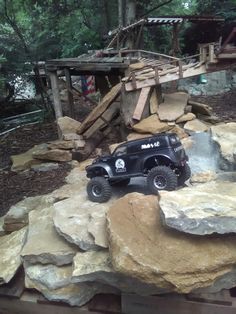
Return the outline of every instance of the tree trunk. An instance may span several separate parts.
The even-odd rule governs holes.
[[[118,21],[119,27],[123,27],[125,24],[125,0],[118,0]]]
[[[136,11],[137,7],[136,2],[135,0],[127,0],[126,5],[126,25],[132,24],[135,21],[136,17]],[[134,32],[131,30],[127,38],[126,45],[128,49],[134,49],[135,45],[135,39]]]

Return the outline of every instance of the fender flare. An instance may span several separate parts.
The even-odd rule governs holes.
[[[157,159],[161,157],[161,158],[165,158],[165,159],[170,161],[172,164],[173,162],[169,156],[164,154],[154,154],[152,155],[150,157],[150,155],[145,158],[142,163],[142,168],[144,168],[144,166],[147,161],[148,160],[153,158],[157,158]]]
[[[113,175],[111,168],[109,167],[111,166],[106,165],[108,164],[102,163],[101,162],[99,163],[93,164],[87,167],[86,169],[87,173],[90,172],[91,172],[95,169],[97,168],[101,168],[105,170],[107,173],[109,177],[109,178],[114,176]]]

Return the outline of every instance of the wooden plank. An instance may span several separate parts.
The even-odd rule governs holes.
[[[119,111],[120,103],[116,102],[115,102],[99,117],[85,133],[83,133],[84,138],[87,139],[91,137],[95,132],[99,130],[111,121],[117,113]]]
[[[26,301],[5,297],[0,297],[0,313],[3,314],[43,314],[93,314],[101,314],[101,312],[92,312],[88,310],[84,309],[81,309],[77,307],[72,307],[68,306],[58,303],[58,305],[52,304],[40,304],[32,302]]]
[[[102,115],[111,104],[117,97],[119,94],[121,90],[121,83],[120,83],[116,85],[110,90],[110,91],[102,100],[99,105],[95,108],[94,109],[83,122],[80,127],[78,131],[80,135],[82,133],[89,128],[92,123],[98,119],[98,117]]]
[[[122,295],[122,313],[129,314],[183,314],[235,314],[236,310],[234,307],[222,305],[196,302],[178,299],[173,298],[169,297],[146,297],[134,295]]]
[[[153,114],[157,113],[158,111],[158,100],[156,92],[156,88],[154,88],[152,94],[150,98],[150,113]]]
[[[185,70],[183,74],[183,78],[191,77],[210,72],[213,72],[208,70],[205,65],[203,65],[198,68],[190,68]],[[160,78],[160,84],[166,83],[167,82],[174,81],[179,79],[179,75],[177,71],[176,73],[166,73],[169,75],[164,75],[160,73],[159,72]],[[143,81],[137,81],[136,88],[136,89],[140,89],[144,87],[153,86],[157,85],[156,84],[156,82],[154,78],[150,78]],[[125,87],[126,91],[130,91],[135,90],[130,82],[126,82],[128,83],[125,83]],[[214,70],[217,71],[217,69]]]
[[[140,121],[142,116],[143,111],[148,99],[149,94],[151,87],[147,87],[142,89],[139,97],[138,102],[136,106],[135,110],[133,114],[133,119]]]

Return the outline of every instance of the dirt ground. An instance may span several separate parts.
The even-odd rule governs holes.
[[[36,172],[32,170],[19,173],[15,173],[10,170],[11,163],[10,158],[11,155],[22,153],[26,151],[36,144],[43,143],[53,140],[57,138],[56,128],[55,123],[43,123],[45,124],[30,125],[20,128],[0,138],[0,216],[4,215],[12,205],[27,196],[32,196],[49,193],[64,184],[64,179],[71,167],[66,163],[61,163],[58,169],[53,170],[46,172]],[[213,109],[213,113],[219,117],[221,121],[236,121],[236,106],[235,102],[236,96],[236,90],[220,95],[208,97],[205,96],[191,97],[195,100],[210,105]],[[109,140],[106,140],[101,147],[109,145]]]

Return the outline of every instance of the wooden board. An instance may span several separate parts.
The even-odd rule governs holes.
[[[83,122],[80,127],[78,131],[79,134],[83,133],[86,130],[90,127],[92,123],[98,119],[105,111],[109,106],[116,98],[120,92],[121,90],[121,83],[115,85],[110,91],[102,100],[100,104],[95,108],[94,109]]]
[[[147,102],[149,94],[151,87],[144,87],[146,88],[142,88],[135,110],[133,114],[133,119],[140,121],[144,110],[144,108]]]
[[[156,297],[146,297],[134,295],[122,295],[122,313],[129,314],[184,314],[236,314],[236,308],[232,306],[195,302],[182,299],[177,299],[170,297]]]
[[[97,314],[100,312],[89,312],[91,311],[85,309],[81,309],[77,307],[72,307],[58,303],[58,305],[52,304],[39,304],[34,302],[26,301],[22,301],[22,300],[5,297],[0,297],[0,313],[3,314],[43,314],[89,314],[94,313],[92,314]]]
[[[115,102],[99,117],[85,133],[83,133],[84,138],[87,139],[91,137],[94,133],[106,125],[112,120],[119,110],[120,104],[121,103]]]
[[[156,89],[154,88],[150,98],[150,113],[153,114],[157,113],[158,111],[158,97],[157,99]]]

